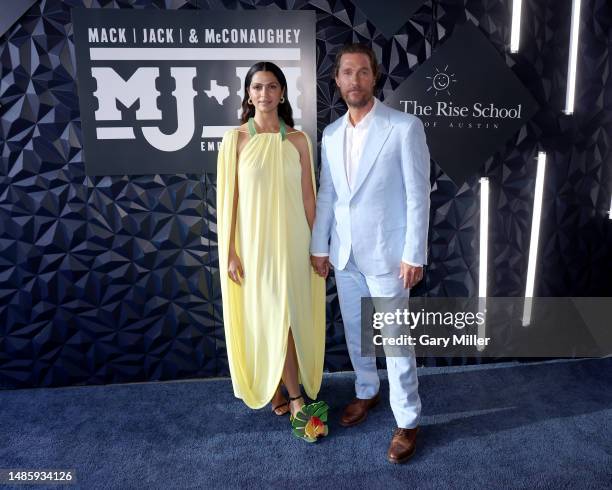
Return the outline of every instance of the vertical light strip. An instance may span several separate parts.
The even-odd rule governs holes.
[[[488,178],[484,177],[480,179],[480,229],[479,252],[479,295],[478,308],[479,312],[484,314],[484,321],[478,327],[478,338],[486,338],[487,296],[488,262],[488,242],[489,220],[489,182]],[[484,345],[478,344],[476,349],[481,352],[485,349]]]
[[[571,114],[574,112],[575,86],[576,82],[577,56],[580,27],[580,16],[581,0],[573,0],[572,7],[571,23],[570,42],[567,82],[566,103],[565,114]]]
[[[489,182],[488,178],[484,177],[480,179],[480,227],[479,258],[480,262],[479,267],[479,297],[484,298],[487,296],[487,282],[488,272],[487,268],[488,262],[488,239],[489,217]]]
[[[513,54],[519,51],[521,19],[522,0],[513,0],[512,5],[512,15],[511,38],[511,43],[510,47]]]
[[[528,266],[525,297],[533,297],[534,291],[535,275],[539,238],[544,183],[546,160],[546,152],[539,152],[537,162],[537,168],[533,209],[531,233]]]
[[[531,299],[534,295],[535,273],[536,268],[542,207],[546,160],[546,152],[539,152],[538,156],[532,219],[531,234],[529,249],[528,269],[527,274],[525,298],[526,298],[523,316],[523,325],[528,325],[530,321],[531,311]]]
[[[610,209],[608,213],[609,215],[609,219],[611,219],[612,221],[612,198],[611,196]]]

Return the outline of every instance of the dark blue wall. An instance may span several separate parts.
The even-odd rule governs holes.
[[[227,375],[216,248],[215,175],[158,175],[87,178],[84,172],[70,8],[83,5],[82,1],[42,0],[0,39],[1,80],[0,85],[0,388],[108,383]],[[583,1],[576,114],[563,116],[571,0],[525,0],[521,53],[508,55],[511,1],[426,1],[392,38],[388,39],[348,0],[286,1],[95,1],[85,3],[108,8],[227,8],[231,9],[274,8],[311,9],[317,11],[318,131],[345,111],[330,77],[336,46],[349,41],[372,42],[382,63],[381,98],[389,94],[463,21],[475,22],[538,101],[541,111],[486,163],[481,172],[459,189],[435,166],[430,237],[430,267],[418,293],[439,296],[471,296],[477,292],[478,176],[489,176],[492,188],[491,254],[489,291],[495,296],[520,296],[524,292],[535,168],[533,159],[541,148],[549,152],[537,293],[542,296],[612,296],[612,221],[607,219],[611,185],[612,85],[610,81],[612,9],[606,0]],[[350,369],[333,280],[329,280],[327,370]],[[451,360],[424,359],[425,364],[468,363],[470,359]]]

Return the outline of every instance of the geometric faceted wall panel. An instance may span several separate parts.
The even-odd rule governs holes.
[[[392,37],[384,34],[349,0],[321,0],[75,1],[40,0],[0,39],[0,388],[15,388],[160,380],[229,375],[223,332],[216,237],[215,174],[197,174],[85,177],[70,8],[75,7],[153,9],[313,9],[317,16],[317,104],[319,133],[346,110],[332,82],[334,53],[344,42],[371,42],[381,63],[380,98],[388,97],[463,22],[475,23],[538,103],[538,112],[469,179],[458,188],[437,165],[433,164],[429,264],[424,280],[413,293],[434,296],[471,296],[477,293],[478,262],[479,176],[487,176],[491,183],[489,291],[493,296],[520,296],[524,293],[537,150],[548,151],[536,293],[541,296],[612,296],[612,220],[607,219],[612,183],[612,99],[610,33],[612,9],[606,0],[583,3],[575,115],[563,116],[571,1],[524,1],[520,53],[509,54],[511,0],[425,1]],[[350,370],[333,278],[328,281],[326,370]],[[420,358],[424,364],[469,363],[471,359]]]

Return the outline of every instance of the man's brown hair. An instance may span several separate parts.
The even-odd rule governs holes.
[[[373,74],[376,81],[378,80],[379,74],[378,63],[374,51],[368,46],[364,44],[359,43],[345,44],[336,54],[334,71],[335,77],[339,73],[341,58],[344,54],[354,53],[358,53],[365,54],[369,58]]]

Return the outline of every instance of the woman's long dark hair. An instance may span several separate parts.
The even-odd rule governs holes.
[[[292,109],[289,102],[286,79],[281,69],[275,64],[271,62],[258,62],[251,67],[247,73],[245,78],[244,93],[244,97],[242,103],[242,110],[241,123],[247,122],[249,118],[254,117],[255,113],[255,106],[248,104],[249,95],[248,90],[254,74],[260,71],[267,71],[273,73],[284,91],[283,95],[284,101],[277,106],[278,116],[283,119],[287,126],[293,127],[294,123],[292,115]]]

